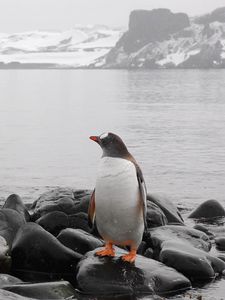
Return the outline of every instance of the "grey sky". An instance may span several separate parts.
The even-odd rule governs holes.
[[[151,9],[161,7],[165,7],[169,8],[174,12],[185,12],[192,16],[209,12],[218,7],[225,6],[225,0],[0,0],[0,32],[14,32],[34,30],[63,30],[72,28],[76,24],[104,24],[112,26],[127,26],[128,22],[128,17],[131,10],[136,9]]]

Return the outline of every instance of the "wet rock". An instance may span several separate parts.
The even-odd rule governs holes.
[[[215,235],[211,232],[209,230],[207,227],[201,224],[196,224],[193,228],[200,231],[204,232],[206,234],[211,238],[215,237],[213,236]]]
[[[159,194],[150,194],[147,196],[147,200],[155,204],[162,210],[166,217],[168,221],[168,224],[183,224],[183,219],[181,215],[176,207],[166,196]]]
[[[67,227],[73,228],[76,229],[81,229],[85,231],[90,233],[92,231],[88,224],[88,217],[87,213],[81,212],[71,215],[68,216],[68,223],[69,223]]]
[[[24,297],[14,293],[1,289],[0,290],[0,299],[9,300],[36,300],[33,298]]]
[[[1,235],[0,238],[0,273],[5,273],[10,271],[11,265],[11,258],[9,254],[9,246],[7,244],[6,240]]]
[[[222,274],[225,269],[225,264],[220,258],[214,257],[203,251],[195,248],[191,246],[184,243],[169,241],[163,243],[162,249],[159,256],[159,260],[164,263],[168,266],[172,267],[183,274],[187,277],[192,281],[207,281],[215,277],[217,273]]]
[[[0,289],[5,287],[7,286],[11,286],[13,285],[22,283],[22,279],[21,281],[19,278],[12,276],[8,274],[0,274]]]
[[[41,272],[45,273],[44,276],[48,273],[51,278],[62,278],[66,273],[71,274],[75,273],[76,266],[81,257],[81,255],[64,246],[52,235],[36,223],[28,223],[20,228],[14,240],[12,247],[12,266],[13,274],[25,280],[31,279],[36,279],[37,272]]]
[[[58,188],[51,191],[45,193],[40,196],[34,204],[32,208],[33,210],[33,214],[32,219],[35,220],[39,219],[42,216],[50,212],[56,211],[60,211],[66,213],[64,214],[70,215],[75,214],[79,212],[83,212],[87,213],[90,197],[91,191],[87,190],[80,190],[74,191],[70,189],[66,188]]]
[[[75,291],[71,284],[69,282],[65,281],[57,281],[55,282],[34,283],[24,284],[26,283],[4,287],[4,290],[6,290],[20,295],[26,297],[28,297],[36,299],[61,299],[59,300],[71,298],[75,300]]]
[[[210,250],[211,244],[207,235],[200,231],[182,226],[167,225],[167,226],[151,229],[149,233],[151,241],[149,240],[154,250],[154,257],[158,259],[166,265],[174,268],[186,276],[192,281],[198,280],[203,281],[211,279],[218,273],[222,274],[225,268],[225,265],[223,261],[206,252]]]
[[[193,218],[197,219],[202,218],[213,218],[218,217],[225,216],[225,211],[222,205],[216,200],[207,200],[196,208],[189,216],[189,218]]]
[[[166,217],[162,210],[155,204],[153,202],[147,201],[147,214],[146,218],[147,222],[147,227],[150,228],[166,225],[168,224],[167,218]]]
[[[91,235],[84,231],[79,229],[74,229],[68,228],[66,229],[61,231],[57,238],[62,244],[78,253],[83,254],[84,254],[89,251],[93,250],[104,245],[103,241],[100,240]]]
[[[218,250],[225,251],[225,237],[219,237],[215,238],[215,240],[216,246]]]
[[[167,225],[149,230],[148,233],[147,241],[150,247],[154,249],[156,256],[160,252],[162,248],[164,243],[169,241],[174,242],[183,243],[187,245],[190,245],[198,249],[201,249],[208,252],[211,248],[211,243],[208,236],[204,233],[202,232],[186,226],[171,225]]]
[[[0,236],[3,236],[6,240],[10,248],[11,248],[12,243],[17,232],[22,225],[25,224],[25,221],[23,216],[15,210],[6,208],[2,208],[4,209],[0,209]]]
[[[48,213],[37,220],[36,223],[40,225],[42,227],[47,231],[56,236],[57,235],[58,235],[60,231],[68,227],[69,227],[69,222],[68,215],[67,215],[64,213],[59,211],[56,211]]]
[[[30,221],[30,215],[25,205],[20,197],[16,194],[11,194],[6,200],[3,206],[3,208],[7,208],[12,209],[16,211],[22,215],[27,222]]]
[[[71,189],[62,188],[58,188],[51,191],[49,191],[41,195],[37,200],[32,208],[33,210],[33,214],[32,219],[35,220],[39,219],[42,216],[50,212],[56,211],[60,211],[70,215],[72,210],[73,212],[74,204],[75,200],[73,192]]]
[[[126,252],[118,248],[116,250],[117,256],[114,258],[100,258],[94,255],[95,251],[88,252],[83,258],[78,265],[77,281],[79,289],[85,293],[92,294],[162,294],[166,294],[172,292],[189,289],[190,287],[190,283],[188,279],[173,269],[166,266],[154,260],[143,257],[138,255],[135,264],[125,263],[119,257]]]

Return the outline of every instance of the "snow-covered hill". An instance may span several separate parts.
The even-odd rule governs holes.
[[[77,26],[71,30],[63,32],[46,32],[40,31],[9,34],[0,33],[0,62],[2,67],[13,66],[21,64],[36,65],[46,65],[62,67],[85,67],[98,61],[101,57],[105,56],[116,43],[121,36],[121,30],[115,30],[102,26],[96,25],[98,26],[86,26],[88,27]]]
[[[220,8],[207,15],[195,18],[190,18],[184,14],[174,14],[166,9],[160,9],[149,11],[135,11],[131,13],[129,25],[129,30],[121,37],[116,46],[107,54],[105,67],[110,68],[225,68],[225,8]]]

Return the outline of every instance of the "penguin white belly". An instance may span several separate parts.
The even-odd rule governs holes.
[[[95,194],[96,216],[96,222],[98,230],[101,235],[106,241],[110,241],[119,245],[131,245],[137,248],[141,241],[144,229],[143,213],[139,195],[139,187],[137,178],[136,169],[133,163],[125,159],[119,158],[106,157],[102,158],[96,184]]]

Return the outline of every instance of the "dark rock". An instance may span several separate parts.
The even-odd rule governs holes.
[[[65,274],[74,274],[77,264],[81,257],[81,255],[64,246],[52,235],[36,223],[28,223],[20,228],[14,240],[12,247],[12,268],[14,275],[18,276],[24,280],[28,280],[26,276],[30,279],[36,279],[37,272],[41,272],[49,274],[49,277],[57,279],[62,277],[66,279]]]
[[[218,217],[225,216],[225,211],[222,205],[216,200],[209,200],[204,202],[195,209],[189,216],[189,218],[193,218],[197,219],[202,218],[213,218]]]
[[[144,241],[142,241],[138,248],[137,253],[141,255],[144,255],[145,252],[147,247],[147,243]]]
[[[6,273],[10,271],[11,265],[11,257],[9,255],[9,248],[6,241],[4,237],[0,236],[0,273]]]
[[[24,218],[21,214],[16,211],[12,209],[4,208],[5,209],[0,209],[0,236],[3,236],[6,240],[10,248],[11,248],[12,243],[17,232],[22,225],[26,223],[25,222]]]
[[[62,244],[71,249],[81,254],[85,254],[87,252],[95,249],[104,245],[103,241],[100,240],[91,235],[84,231],[79,229],[74,229],[68,228],[66,229],[61,231],[57,238]]]
[[[171,201],[171,200],[166,197],[166,196],[159,194],[148,194],[147,196],[147,200],[155,204],[162,210],[165,215],[167,219],[169,224],[173,224],[175,223],[179,224],[183,224],[183,219],[178,210]]]
[[[148,258],[153,258],[154,254],[154,250],[151,248],[149,248],[145,251],[144,256]]]
[[[154,257],[158,259],[165,264],[176,269],[193,281],[198,280],[204,281],[214,278],[216,273],[222,274],[225,268],[225,263],[221,260],[206,252],[210,250],[211,244],[207,235],[200,231],[182,226],[175,226],[170,225],[152,229],[149,231],[152,247],[154,250]]]
[[[11,194],[6,200],[3,206],[3,208],[13,209],[14,210],[21,214],[27,222],[30,221],[30,215],[25,205],[20,197],[16,194]]]
[[[162,210],[155,204],[153,202],[147,201],[147,214],[146,219],[147,223],[147,227],[150,228],[166,225],[168,224],[167,218],[166,217]]]
[[[192,246],[188,245],[184,243],[180,243],[176,241],[168,241],[163,244],[161,252],[159,257],[160,261],[182,273],[192,281],[207,281],[215,277],[217,273],[222,274],[225,269],[225,262],[216,257],[214,257],[201,250],[197,249]]]
[[[92,294],[162,294],[166,294],[172,292],[189,289],[190,287],[190,283],[188,279],[181,274],[152,259],[148,259],[138,255],[134,264],[125,263],[117,256],[114,258],[100,258],[94,255],[95,251],[91,251],[85,255],[78,265],[78,269],[77,280],[79,289],[85,293]],[[119,256],[123,255],[126,252],[117,248],[116,251]]]
[[[58,188],[51,191],[47,192],[43,194],[38,198],[34,207],[33,208],[33,220],[37,220],[38,219],[42,216],[50,212],[56,211],[60,211],[66,213],[66,214],[70,214],[74,207],[74,204],[75,200],[73,192],[71,189],[62,188]]]
[[[198,249],[201,249],[208,252],[211,248],[211,243],[208,236],[204,233],[202,232],[186,226],[170,225],[166,225],[168,226],[157,227],[159,228],[154,228],[148,231],[149,236],[147,237],[147,241],[150,247],[151,246],[154,250],[157,258],[157,254],[161,251],[163,243],[170,241],[172,242],[183,243],[187,245],[190,245]]]
[[[215,235],[211,232],[210,232],[208,228],[201,224],[196,224],[193,228],[200,231],[204,232],[206,234],[211,238],[215,237],[213,236]]]
[[[189,18],[186,14],[182,13],[178,13],[174,14],[168,9],[154,9],[150,11],[144,10],[136,10],[131,12],[129,20],[129,30],[121,38],[117,44],[119,46],[123,46],[125,52],[130,53],[136,51],[151,42],[161,41],[168,39],[170,35],[179,31],[190,25]]]
[[[70,189],[66,188],[58,188],[51,191],[45,193],[40,196],[37,200],[33,206],[33,215],[31,219],[36,220],[42,216],[50,212],[56,211],[60,211],[66,213],[64,214],[70,215],[75,214],[79,212],[83,212],[87,213],[90,197],[91,191],[87,190],[80,190],[74,191]]]
[[[69,227],[69,222],[68,217],[69,216],[64,213],[59,211],[56,211],[48,213],[37,220],[36,223],[43,227],[45,230],[56,236],[57,235],[58,235],[60,231],[68,227]]]
[[[61,299],[59,300],[71,298],[75,300],[75,291],[74,289],[69,282],[65,281],[58,281],[56,282],[32,283],[26,284],[25,283],[4,287],[4,290],[6,290],[20,295],[26,297],[28,297],[36,299]]]
[[[221,7],[213,11],[212,13],[201,16],[194,19],[195,23],[202,24],[208,24],[216,21],[224,23],[225,21],[225,7]]]
[[[13,285],[22,283],[22,282],[19,278],[12,276],[8,274],[0,274],[0,289],[4,288],[4,287]]]
[[[24,297],[14,293],[1,289],[0,290],[0,299],[5,300],[34,300],[34,298],[32,298]]]
[[[218,250],[225,251],[225,237],[219,237],[215,238],[215,240],[216,246]]]
[[[88,217],[87,213],[81,212],[73,215],[69,215],[68,218],[69,225],[67,227],[73,228],[76,229],[81,229],[85,231],[90,233],[91,231],[91,229],[88,224]]]

